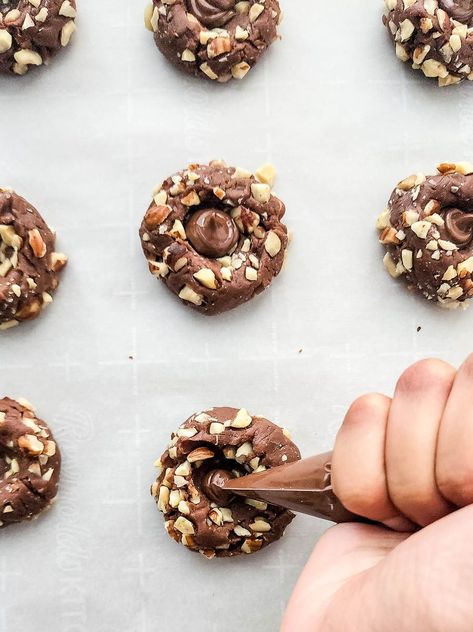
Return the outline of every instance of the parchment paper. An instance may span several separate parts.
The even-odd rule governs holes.
[[[398,180],[416,171],[433,172],[437,162],[472,159],[472,86],[441,90],[397,61],[381,23],[382,2],[281,0],[285,10],[282,39],[245,81],[224,87],[189,79],[167,66],[142,23],[143,0],[79,0],[78,32],[72,47],[48,68],[20,79],[0,78],[0,179],[33,202],[58,232],[58,246],[70,255],[70,263],[50,310],[37,322],[3,333],[0,343],[1,393],[28,398],[54,430],[64,455],[62,483],[56,507],[34,523],[0,532],[0,631],[5,632],[174,632],[192,628],[196,632],[276,632],[287,600],[309,553],[327,525],[314,519],[298,517],[281,542],[252,557],[209,562],[170,541],[147,489],[154,478],[153,464],[174,428],[192,412],[211,405],[244,406],[290,428],[305,456],[330,448],[349,402],[365,390],[392,391],[397,375],[418,357],[437,356],[458,364],[471,348],[473,312],[447,313],[413,297],[385,274],[373,224]],[[232,313],[209,320],[186,309],[148,274],[136,232],[155,183],[190,162],[218,158],[252,169],[269,160],[279,168],[276,191],[287,204],[287,223],[294,235],[285,271],[264,295]]]

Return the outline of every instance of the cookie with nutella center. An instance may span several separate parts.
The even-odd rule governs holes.
[[[141,242],[151,273],[162,280],[170,290],[186,304],[205,314],[216,314],[232,309],[249,300],[266,289],[281,270],[288,241],[286,226],[280,222],[285,212],[285,205],[270,192],[275,173],[269,164],[256,171],[256,177],[249,172],[231,167],[220,161],[214,161],[207,165],[192,165],[164,181],[156,190],[140,229]]]
[[[415,174],[401,181],[391,195],[388,206],[378,219],[377,224],[381,243],[387,248],[384,263],[391,276],[404,278],[410,287],[429,300],[448,308],[466,307],[468,299],[473,296],[473,165],[466,163],[443,163],[438,166],[438,174],[430,176]]]
[[[469,0],[416,0],[409,2],[402,0],[385,0],[385,11],[383,21],[394,44],[397,57],[404,62],[410,63],[414,69],[420,69],[426,77],[436,78],[440,86],[457,84],[466,79],[473,80],[473,31],[473,2]]]
[[[61,462],[59,449],[47,424],[37,417],[31,405],[24,400],[15,400],[3,397],[0,401],[0,528],[34,518],[51,504],[57,493]]]
[[[76,4],[75,0],[0,0],[0,72],[22,75],[26,74],[31,67],[48,64],[51,58],[60,50],[68,45],[75,30]]]
[[[278,0],[266,0],[262,2],[255,0],[172,0],[155,0],[146,7],[145,20],[146,27],[153,32],[156,44],[159,49],[168,60],[186,73],[209,80],[225,83],[232,79],[242,79],[257,62],[270,45],[278,38],[277,28],[282,16]]]
[[[55,250],[55,235],[35,208],[23,198],[9,189],[0,189],[0,330],[8,329],[17,325],[22,321],[36,318],[52,301],[52,294],[59,284],[59,273],[67,262],[67,256]]]
[[[151,490],[159,509],[164,515],[166,530],[170,537],[190,550],[199,552],[208,558],[233,556],[253,553],[281,538],[294,516],[290,511],[259,501],[238,497],[216,498],[208,496],[207,475],[216,470],[233,478],[300,460],[300,453],[297,447],[290,439],[286,430],[259,416],[252,416],[244,409],[223,407],[210,409],[191,416],[172,436],[168,448],[157,463],[160,473]]]

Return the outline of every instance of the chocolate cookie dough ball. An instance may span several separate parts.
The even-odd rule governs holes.
[[[0,0],[0,72],[14,73],[18,75],[25,75],[31,66],[38,66],[48,63],[51,57],[62,48],[67,46],[75,29],[76,5],[75,0]]]
[[[189,74],[224,83],[232,79],[242,79],[257,62],[263,53],[278,38],[277,27],[281,18],[281,11],[277,0],[242,0],[154,0],[146,9],[145,22],[148,29],[154,32],[155,41],[159,49],[169,61]]]
[[[0,330],[8,329],[17,325],[22,321],[36,318],[53,300],[51,294],[59,284],[58,274],[68,261],[66,255],[55,251],[55,236],[36,209],[23,198],[9,189],[0,189]]]
[[[300,459],[299,449],[289,439],[287,431],[259,416],[250,416],[245,409],[223,408],[213,408],[190,417],[173,435],[168,448],[156,465],[162,470],[151,490],[159,509],[164,515],[166,529],[171,538],[193,551],[201,552],[207,558],[232,556],[253,553],[279,539],[294,516],[287,510],[259,501],[236,497],[225,498],[220,505],[206,495],[206,476],[214,470],[228,471],[231,477],[239,477],[249,473],[261,471]]]
[[[446,86],[458,83],[465,79],[473,79],[473,32],[469,32],[473,24],[473,2],[469,0],[385,0],[386,11],[383,20],[394,42],[397,57],[403,61],[411,63],[414,69],[421,69],[427,77],[438,78],[439,86]]]
[[[230,167],[219,160],[206,165],[191,165],[185,170],[167,179],[155,191],[154,198],[144,218],[140,231],[143,249],[151,272],[185,303],[205,314],[215,314],[229,310],[249,300],[267,288],[281,269],[287,244],[287,229],[281,222],[285,209],[284,203],[271,194],[271,185],[274,179],[274,169],[268,164],[256,171],[256,177],[243,170]]]
[[[403,276],[409,285],[428,299],[449,308],[466,307],[466,301],[473,296],[473,165],[466,163],[443,163],[438,166],[439,175],[427,176],[421,174],[413,175],[400,182],[394,191],[385,210],[378,219],[377,227],[380,232],[380,240],[387,250],[384,260],[386,268],[393,277]]]
[[[37,417],[31,405],[24,400],[15,400],[3,397],[0,401],[0,527],[5,527],[11,524],[32,519],[50,505],[57,493],[61,459],[58,447],[47,425]]]

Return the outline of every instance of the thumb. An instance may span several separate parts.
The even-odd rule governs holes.
[[[323,629],[328,607],[334,596],[346,583],[356,577],[360,577],[368,570],[374,567],[411,534],[394,532],[382,527],[354,524],[345,524],[333,527],[327,531],[318,543],[303,572],[299,579],[288,606],[280,632],[315,632]]]
[[[473,602],[471,598],[471,586],[473,582],[473,539],[470,534],[473,520],[473,506],[470,505],[447,516],[412,535],[390,532],[382,528],[351,525],[334,528],[320,541],[297,586],[282,627],[282,632],[344,632],[348,630],[395,632],[444,632],[472,632]]]

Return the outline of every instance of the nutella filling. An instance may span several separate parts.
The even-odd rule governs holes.
[[[440,7],[448,13],[448,15],[454,19],[463,23],[467,23],[471,21],[473,17],[473,0],[440,0],[439,3]]]
[[[450,238],[457,246],[464,246],[470,243],[473,238],[473,213],[466,213],[458,209],[447,209],[444,217],[445,221],[445,225]]]
[[[187,0],[187,4],[190,12],[204,25],[210,28],[222,27],[236,14],[235,7],[236,3],[235,0]]]
[[[208,472],[202,481],[201,486],[203,493],[214,502],[221,506],[226,506],[231,502],[235,495],[225,490],[224,486],[234,480],[235,477],[228,470],[222,469],[216,469]]]
[[[237,227],[230,215],[222,211],[215,209],[203,209],[193,214],[187,223],[186,228],[187,238],[198,253],[204,256],[215,258],[223,257],[229,253],[239,240],[239,232]]]

